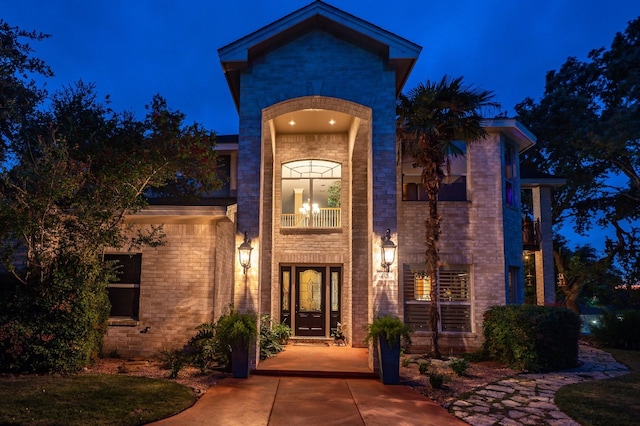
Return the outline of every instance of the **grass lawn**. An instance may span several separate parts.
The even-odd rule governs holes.
[[[196,399],[191,389],[171,381],[119,375],[74,375],[70,376],[0,376],[0,425],[140,425],[166,417],[179,412],[192,405]]]
[[[612,349],[606,350],[613,354],[617,361],[626,365],[631,370],[630,374],[611,379],[567,385],[559,389],[555,397],[555,403],[562,411],[584,426],[597,425],[617,426],[632,425],[638,425],[640,421],[640,351],[628,351]]]

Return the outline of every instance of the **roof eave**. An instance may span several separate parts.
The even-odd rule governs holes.
[[[488,132],[495,131],[499,131],[505,134],[517,143],[519,148],[519,152],[523,152],[535,145],[536,141],[536,137],[522,124],[515,119],[487,119],[482,121],[482,125]]]

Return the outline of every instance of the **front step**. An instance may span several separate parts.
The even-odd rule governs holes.
[[[351,379],[378,379],[380,378],[379,374],[372,372],[351,372],[329,371],[296,370],[281,370],[259,369],[252,369],[251,374],[256,375],[282,377],[294,377],[317,378]]]
[[[322,336],[293,336],[289,338],[289,343],[296,345],[312,345],[325,346],[329,346],[333,344],[334,340],[333,338],[329,338]]]

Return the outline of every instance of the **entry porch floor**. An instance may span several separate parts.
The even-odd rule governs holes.
[[[369,350],[365,348],[354,348],[346,346],[336,346],[328,342],[301,342],[291,341],[285,347],[284,351],[280,352],[277,356],[263,360],[252,373],[258,375],[311,377],[358,378],[375,378],[379,377],[369,367]]]

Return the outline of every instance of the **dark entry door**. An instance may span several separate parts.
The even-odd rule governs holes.
[[[325,268],[319,267],[304,267],[302,268],[296,268],[296,305],[295,334],[298,336],[325,336],[325,283],[326,279],[325,274]]]

